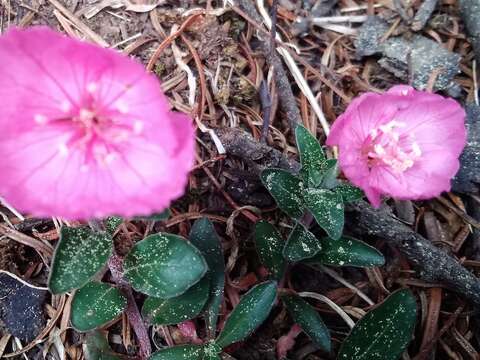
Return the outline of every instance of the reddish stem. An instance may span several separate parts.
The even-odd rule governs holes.
[[[148,332],[134,298],[131,286],[123,277],[123,259],[117,255],[113,254],[110,258],[108,264],[113,279],[127,298],[127,306],[125,312],[139,342],[139,358],[143,360],[148,358],[152,351]]]

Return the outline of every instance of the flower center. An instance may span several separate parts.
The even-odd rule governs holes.
[[[367,155],[369,167],[381,165],[387,165],[396,173],[401,173],[412,167],[417,159],[422,155],[421,149],[415,141],[413,135],[402,134],[397,130],[403,128],[407,124],[393,120],[392,121],[371,130],[367,140],[365,155]]]
[[[129,115],[129,110],[127,105],[118,98],[110,104],[104,105],[97,97],[99,85],[95,83],[91,83],[86,86],[83,98],[78,106],[66,101],[59,106],[59,110],[66,115],[56,118],[50,118],[43,114],[36,114],[33,120],[40,126],[58,126],[64,128],[68,136],[68,141],[59,143],[58,148],[60,156],[68,156],[72,150],[80,150],[83,154],[83,170],[87,169],[90,163],[104,166],[112,162],[117,156],[120,151],[119,146],[133,135],[140,135],[143,131],[143,122],[139,120],[133,120]]]

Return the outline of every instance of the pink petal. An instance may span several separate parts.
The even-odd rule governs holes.
[[[450,181],[459,168],[458,158],[466,143],[466,132],[464,123],[465,113],[461,106],[452,99],[447,99],[438,95],[416,90],[409,86],[397,85],[382,95],[370,93],[365,94],[354,100],[343,114],[336,120],[326,144],[339,146],[339,164],[345,175],[352,183],[362,188],[374,206],[379,206],[381,194],[401,199],[423,199],[430,198],[450,189]]]
[[[114,51],[66,37],[45,27],[35,27],[25,30],[12,29],[0,38],[0,94],[4,103],[0,108],[0,155],[2,159],[2,170],[0,174],[0,193],[13,207],[36,216],[57,216],[69,219],[85,219],[115,214],[124,216],[143,215],[162,210],[169,206],[170,202],[183,194],[193,162],[194,150],[194,132],[192,121],[185,115],[170,112],[168,102],[155,76],[147,73],[141,64]],[[85,110],[87,115],[78,120]],[[91,125],[95,131],[88,130]]]

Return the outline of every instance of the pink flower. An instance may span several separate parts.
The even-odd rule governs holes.
[[[383,95],[367,93],[354,100],[347,109],[336,121],[327,140],[327,145],[339,147],[339,164],[345,175],[352,183],[362,188],[370,201],[375,207],[379,207],[382,194],[399,199],[425,199],[435,197],[442,192],[450,190],[450,181],[459,169],[459,162],[458,158],[466,143],[466,132],[464,124],[465,113],[461,106],[453,100],[444,98],[438,95],[416,90],[408,86],[399,85],[392,88]]]
[[[189,171],[193,166],[194,138],[192,122],[187,116],[169,111],[170,107],[157,79],[146,72],[141,64],[114,51],[66,37],[45,27],[34,27],[26,30],[12,29],[0,39],[0,195],[13,207],[36,216],[57,216],[69,219],[85,219],[115,214],[125,216],[147,214],[167,208],[170,202],[183,194]]]

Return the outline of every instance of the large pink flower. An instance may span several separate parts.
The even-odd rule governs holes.
[[[408,86],[399,85],[392,88],[383,95],[367,93],[354,100],[347,109],[335,122],[327,141],[327,145],[339,147],[339,164],[345,175],[352,183],[362,188],[372,204],[379,207],[382,193],[398,199],[425,199],[435,197],[442,192],[450,190],[450,181],[459,169],[459,156],[466,143],[466,133],[464,123],[465,113],[461,106],[453,100],[444,98],[438,95],[416,90]]]
[[[0,39],[0,195],[15,208],[39,216],[58,216],[68,219],[86,219],[114,214],[128,216],[152,213],[166,208],[172,200],[183,194],[189,171],[193,165],[194,139],[192,121],[186,116],[172,111],[156,77],[146,72],[141,64],[114,51],[69,38],[45,27],[34,27],[26,30],[12,29]]]

